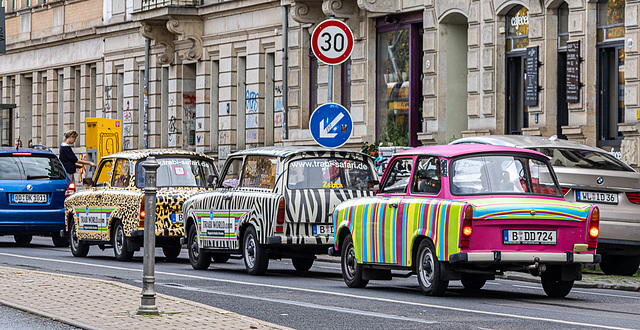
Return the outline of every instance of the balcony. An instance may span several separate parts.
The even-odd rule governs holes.
[[[141,0],[141,10],[144,11],[171,6],[186,7],[193,7],[198,6],[202,4],[202,0]]]

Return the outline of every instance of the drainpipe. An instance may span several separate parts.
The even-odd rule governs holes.
[[[282,89],[283,97],[282,95],[283,113],[283,126],[282,139],[286,141],[289,137],[288,122],[288,56],[289,52],[288,43],[288,31],[289,27],[288,23],[289,9],[287,5],[284,5],[282,14],[283,16],[282,28],[283,38],[282,42],[283,44],[282,69],[282,82],[283,84]]]

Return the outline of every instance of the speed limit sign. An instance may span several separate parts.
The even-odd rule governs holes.
[[[320,23],[313,31],[311,38],[311,42],[312,50],[317,59],[328,65],[336,65],[341,63],[348,59],[353,51],[354,39],[351,29],[342,21],[334,19],[329,19]]]

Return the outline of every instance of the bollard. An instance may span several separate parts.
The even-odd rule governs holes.
[[[156,172],[159,166],[154,156],[149,156],[142,165],[145,171],[145,207],[146,213],[144,225],[144,245],[143,268],[143,285],[141,297],[141,303],[136,314],[159,314],[156,304],[156,295],[154,287],[155,277],[154,273],[155,263],[155,243],[156,237],[155,233],[156,211]]]

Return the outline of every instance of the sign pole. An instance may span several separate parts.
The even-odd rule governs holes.
[[[334,65],[329,65],[328,68],[329,72],[328,73],[328,96],[327,101],[328,103],[332,103],[333,85],[333,71]]]
[[[149,156],[146,161],[142,163],[145,173],[145,205],[146,215],[144,225],[144,244],[143,267],[143,285],[141,297],[141,303],[136,314],[150,314],[157,315],[159,314],[156,302],[156,296],[154,284],[155,280],[154,269],[155,271],[155,244],[156,236],[155,232],[156,214],[156,195],[157,191],[156,184],[156,173],[159,166],[154,156]]]

